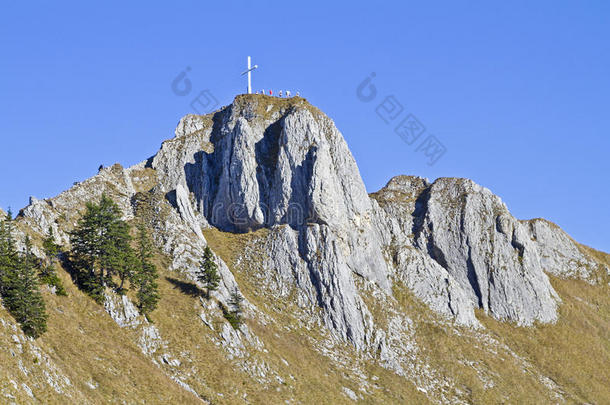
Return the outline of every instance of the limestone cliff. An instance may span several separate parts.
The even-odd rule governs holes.
[[[460,333],[479,337],[526,368],[528,363],[485,333],[485,327],[475,315],[476,308],[494,319],[519,326],[559,322],[562,299],[546,275],[577,279],[598,285],[607,283],[610,268],[557,227],[543,220],[519,221],[512,216],[499,196],[467,179],[442,178],[431,183],[419,177],[395,176],[381,191],[368,195],[348,146],[330,118],[301,98],[282,99],[256,95],[242,95],[215,113],[203,116],[188,115],[180,120],[173,138],[164,142],[156,155],[128,169],[115,165],[53,198],[32,201],[19,215],[17,230],[41,235],[51,226],[59,243],[69,247],[68,232],[73,228],[86,202],[107,194],[118,203],[126,220],[145,215],[154,230],[155,243],[168,259],[167,270],[192,281],[204,248],[209,244],[214,250],[223,282],[213,298],[226,305],[231,289],[241,289],[247,299],[247,316],[251,321],[239,331],[213,323],[223,317],[216,306],[202,301],[194,323],[204,322],[216,345],[224,348],[231,359],[240,359],[243,371],[260,377],[260,364],[250,362],[250,353],[264,353],[266,341],[257,325],[270,325],[273,318],[264,298],[289,303],[292,318],[325,336],[316,349],[341,362],[330,348],[348,342],[355,351],[414,383],[430,400],[460,402],[456,383],[432,370],[416,339],[419,314],[404,306],[405,296],[412,295],[439,317],[434,323],[465,331]],[[198,393],[195,373],[181,372],[180,354],[165,342],[171,332],[139,318],[128,298],[108,295],[105,309],[120,327],[137,330],[141,350],[150,357],[186,389]],[[549,383],[542,389],[561,396],[561,390]],[[243,280],[257,280],[258,289],[254,292]],[[345,398],[358,398],[352,390],[345,388]],[[546,377],[538,370],[534,374],[539,381]]]

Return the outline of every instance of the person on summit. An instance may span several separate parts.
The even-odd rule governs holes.
[[[272,96],[273,95],[272,90],[269,90],[269,95]]]
[[[281,99],[283,92],[282,94],[282,90],[279,90],[279,96]]]
[[[286,90],[286,97],[289,98],[291,97],[291,92],[288,90]]]

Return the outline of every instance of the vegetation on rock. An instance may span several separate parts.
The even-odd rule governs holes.
[[[236,289],[231,292],[229,303],[229,308],[223,308],[223,315],[229,322],[234,329],[239,329],[243,322],[243,314],[242,303],[244,298]]]
[[[46,257],[44,261],[42,262],[39,275],[41,282],[55,288],[55,294],[62,296],[67,296],[66,290],[56,272],[55,269],[61,249],[59,245],[55,243],[55,237],[54,239],[53,229],[49,227],[47,235],[43,242],[43,247]]]
[[[209,299],[210,297],[210,293],[218,288],[221,279],[218,273],[218,267],[214,260],[214,257],[212,251],[208,245],[204,251],[204,255],[201,261],[200,266],[197,275],[198,280],[203,284],[206,289],[206,298]]]
[[[87,202],[85,213],[70,236],[72,247],[70,255],[70,263],[73,276],[78,286],[100,304],[104,301],[104,291],[106,287],[115,288],[119,294],[127,291],[125,281],[129,281],[131,286],[137,290],[138,304],[141,313],[147,315],[155,309],[159,299],[156,282],[157,272],[151,261],[152,253],[152,243],[148,236],[148,231],[143,223],[139,223],[135,251],[131,246],[130,225],[122,219],[119,206],[104,194],[98,204]]]
[[[153,254],[153,247],[152,242],[148,234],[148,230],[146,226],[143,222],[139,222],[137,228],[136,266],[137,266],[133,274],[132,284],[137,288],[138,307],[141,313],[147,316],[157,307],[160,298],[157,283],[158,273],[156,267],[152,262]]]

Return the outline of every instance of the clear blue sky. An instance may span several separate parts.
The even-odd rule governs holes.
[[[26,205],[30,195],[42,198],[54,196],[74,183],[94,175],[100,163],[131,165],[154,154],[163,140],[171,137],[180,116],[193,111],[189,104],[200,91],[208,88],[221,104],[227,104],[246,87],[241,76],[247,54],[261,67],[253,77],[254,89],[295,89],[334,119],[350,146],[369,192],[378,190],[395,174],[414,174],[433,179],[443,176],[468,177],[498,193],[517,218],[545,217],[557,223],[579,241],[610,252],[609,176],[610,122],[610,3],[601,1],[473,2],[356,2],[176,1],[162,5],[157,2],[36,2],[4,2],[0,14],[0,206],[16,211]],[[407,145],[375,112],[376,106],[389,94],[404,106],[403,116],[411,112],[448,149],[433,167],[416,145]],[[377,98],[366,104],[356,97],[356,86],[373,71]],[[188,65],[192,91],[187,97],[173,94],[170,83]]]

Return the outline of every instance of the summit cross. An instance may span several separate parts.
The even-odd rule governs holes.
[[[253,70],[258,68],[258,65],[253,65],[255,66],[251,67],[251,58],[249,55],[247,58],[247,70],[242,73],[241,75],[247,74],[248,82],[247,90],[247,94],[252,94],[251,85],[251,73]]]

